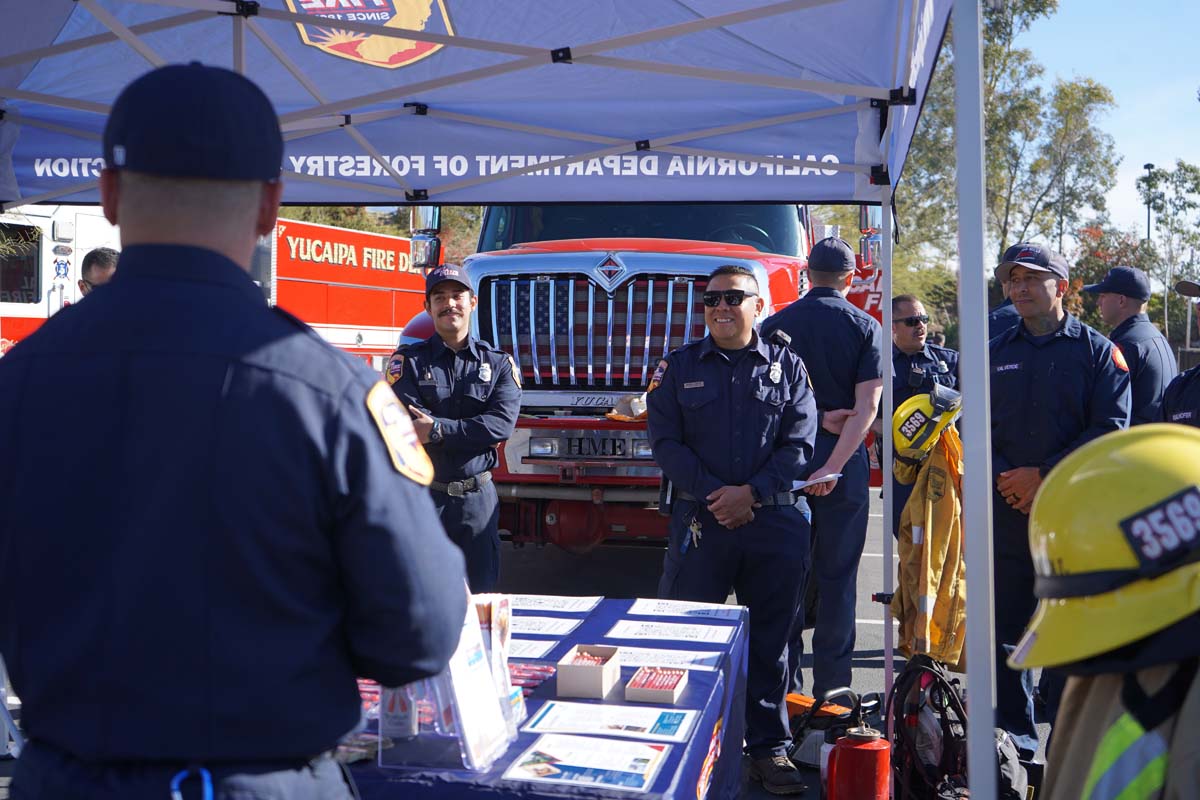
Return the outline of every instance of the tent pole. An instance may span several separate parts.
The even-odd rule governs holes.
[[[880,470],[882,475],[882,512],[883,592],[888,595],[894,591],[895,567],[893,562],[894,542],[892,531],[894,527],[892,494],[894,490],[891,468],[893,445],[892,437],[893,393],[895,378],[893,367],[891,332],[892,328],[893,264],[894,237],[892,211],[892,186],[884,185],[881,198],[881,256],[882,264],[881,297],[882,325],[883,331],[880,368],[883,379]],[[894,638],[891,609],[890,605],[883,605],[884,643],[884,679],[885,697],[890,697],[894,680]]]
[[[994,739],[995,675],[993,628],[993,603],[989,373],[985,263],[985,198],[980,0],[955,0],[953,11],[953,34],[956,86],[956,128],[957,192],[959,215],[959,284],[960,364],[963,399],[964,488],[963,497],[967,582],[967,652],[970,723],[968,727],[968,772],[972,800],[995,800],[997,792],[996,752]]]

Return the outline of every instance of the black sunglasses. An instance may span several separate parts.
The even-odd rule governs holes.
[[[928,324],[930,317],[927,315],[916,315],[897,319],[896,322],[903,323],[910,327],[915,327],[919,324]]]
[[[758,297],[756,293],[747,292],[743,290],[732,289],[734,290],[714,291],[705,291],[702,295],[702,299],[705,306],[714,308],[719,306],[721,300],[723,297],[727,305],[733,307],[740,306],[743,301],[746,297]]]

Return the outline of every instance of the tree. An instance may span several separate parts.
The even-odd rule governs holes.
[[[1111,268],[1117,266],[1133,266],[1151,273],[1156,256],[1153,249],[1133,231],[1123,231],[1113,228],[1105,219],[1099,219],[1077,229],[1076,233],[1079,249],[1071,270],[1070,288],[1064,302],[1066,310],[1078,317],[1084,322],[1102,331],[1108,329],[1100,318],[1096,304],[1089,294],[1082,292],[1083,286],[1100,282]]]
[[[1157,168],[1137,180],[1138,189],[1144,203],[1149,205],[1157,221],[1157,234],[1155,239],[1159,254],[1151,273],[1164,284],[1163,307],[1170,308],[1169,295],[1176,278],[1183,276],[1192,277],[1194,250],[1200,246],[1200,178],[1200,168],[1178,159],[1173,170]],[[1164,313],[1164,332],[1170,334],[1171,315]]]
[[[296,220],[352,229],[406,237],[411,235],[408,206],[380,209],[355,206],[292,206],[281,210],[281,215]],[[444,261],[459,264],[467,256],[475,252],[482,212],[482,206],[443,206],[442,211],[442,231],[440,235],[443,245]]]

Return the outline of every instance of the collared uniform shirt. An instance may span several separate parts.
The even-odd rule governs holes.
[[[988,318],[988,335],[990,339],[1008,331],[1020,324],[1022,318],[1010,299],[1006,298],[1000,305],[990,311]]]
[[[54,316],[0,360],[0,648],[23,704],[22,724],[30,736],[88,761],[230,761],[311,756],[333,746],[360,721],[357,676],[396,686],[438,672],[453,652],[467,607],[462,556],[443,535],[427,489],[406,474],[431,472],[409,422],[378,375],[282,312],[267,308],[261,291],[238,265],[210,250],[179,246],[127,246],[116,276],[106,287]],[[384,438],[393,425],[408,437]]]
[[[1109,340],[1068,313],[1060,329],[1046,337],[1033,337],[1022,323],[990,341],[991,425],[994,475],[1016,467],[1038,466],[1043,475],[1073,450],[1106,433],[1127,427],[1130,407],[1129,372],[1120,355]]]
[[[467,345],[457,352],[446,346],[438,334],[424,341],[399,347],[389,364],[387,376],[398,399],[407,406],[416,407],[441,424],[442,441],[426,445],[438,481],[444,483],[464,479],[493,468],[498,464],[497,446],[512,435],[520,409],[521,392],[516,370],[509,356],[475,337],[469,337]]]
[[[958,363],[959,355],[956,351],[927,343],[920,352],[909,355],[893,345],[892,352],[893,384],[893,412],[906,400],[919,394],[928,394],[935,383],[957,390],[959,389]]]
[[[816,412],[813,393],[802,361],[789,349],[756,336],[748,351],[733,359],[714,344],[711,335],[675,350],[660,363],[647,398],[650,440],[657,463],[674,485],[701,500],[725,485],[752,485],[760,498],[790,490],[793,482],[801,477],[812,455],[816,429]]]
[[[1160,421],[1184,424],[1200,427],[1200,365],[1184,371],[1174,378],[1166,389],[1160,409]]]
[[[781,330],[791,337],[791,349],[800,356],[811,378],[818,409],[824,411],[855,408],[855,388],[857,384],[881,377],[882,330],[878,321],[852,304],[834,289],[818,287],[769,318],[762,325],[763,335],[768,337],[772,331]]]
[[[1131,426],[1156,421],[1160,416],[1160,407],[1164,393],[1168,385],[1178,372],[1176,363],[1167,340],[1145,314],[1137,314],[1118,325],[1110,334],[1110,340],[1120,348],[1129,368],[1131,387]]]

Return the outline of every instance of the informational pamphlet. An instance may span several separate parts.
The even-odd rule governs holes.
[[[568,634],[580,624],[583,620],[550,617],[514,615],[512,619],[512,633],[519,635],[538,635],[561,636]]]
[[[579,597],[544,595],[518,594],[512,596],[512,606],[513,610],[532,611],[547,611],[569,613],[587,613],[594,609],[603,598],[599,596]]]
[[[740,615],[743,607],[718,604],[684,601],[653,599],[638,599],[633,604],[628,613],[632,615],[693,617],[698,618],[736,620]]]
[[[509,654],[512,659],[536,659],[545,658],[554,647],[558,645],[558,641],[535,640],[515,638],[511,640]]]
[[[718,670],[723,652],[709,652],[661,649],[619,646],[619,657],[621,665],[634,667],[647,666],[680,667],[693,670],[712,671]]]
[[[673,742],[686,742],[695,721],[698,711],[651,707],[568,702],[555,700],[546,703],[530,720],[522,730],[526,732],[545,733],[568,733],[615,736]]]
[[[464,764],[470,770],[485,770],[504,751],[511,740],[500,697],[492,677],[489,661],[484,649],[477,612],[473,604],[468,604],[458,647],[450,660],[446,671],[439,675],[451,695],[461,745]]]
[[[699,625],[631,620],[625,619],[617,622],[604,638],[623,639],[643,639],[666,640],[726,644],[733,640],[736,630],[736,626],[714,625]]]
[[[645,792],[652,786],[670,750],[670,745],[635,742],[579,736],[550,734],[542,736],[512,764],[503,777],[508,780],[566,784],[580,784],[608,789]]]
[[[792,491],[799,491],[805,488],[818,484],[838,479],[842,477],[842,473],[831,473],[811,478],[805,481],[793,481]]]

